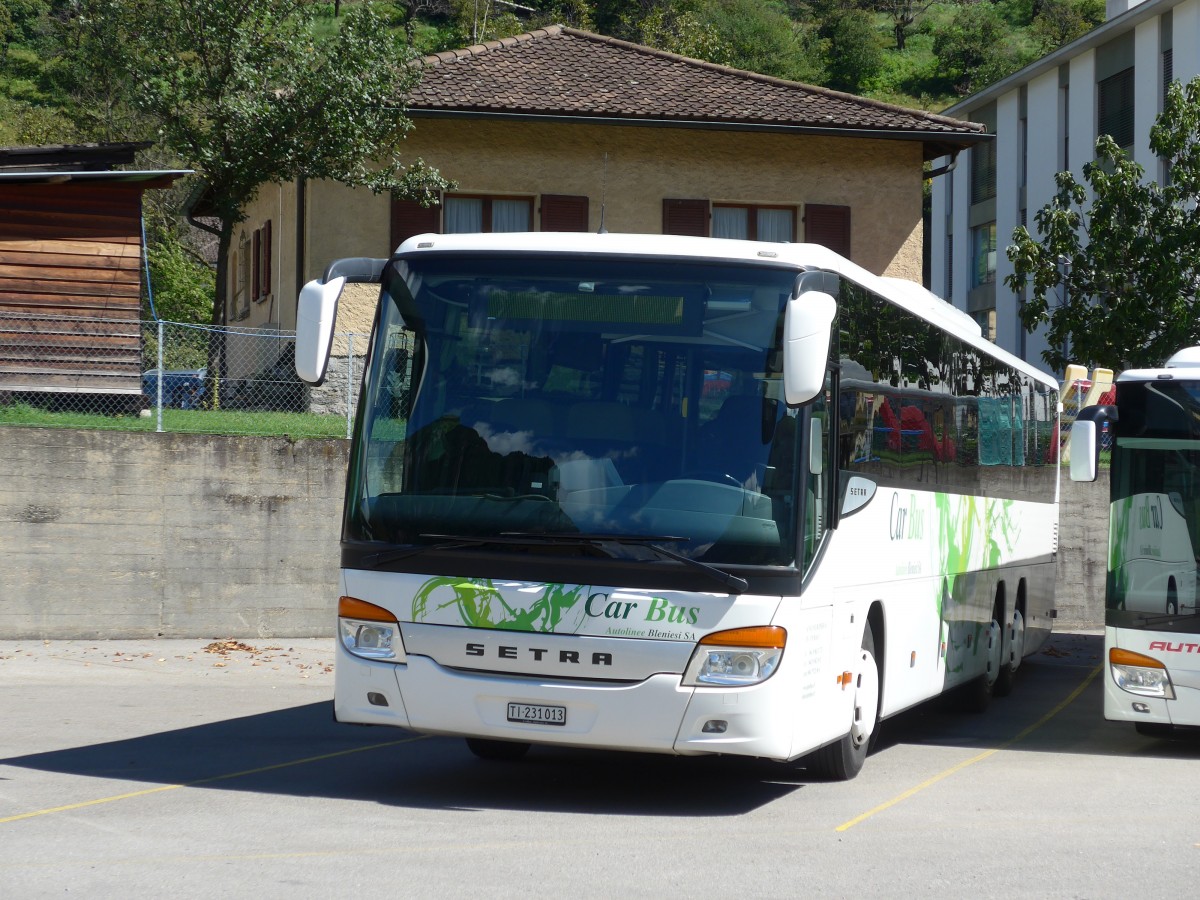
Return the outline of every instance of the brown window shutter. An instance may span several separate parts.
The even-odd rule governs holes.
[[[806,204],[804,212],[805,232],[805,240],[810,243],[820,244],[847,258],[851,257],[851,225],[850,206]]]
[[[272,291],[272,224],[271,220],[267,220],[264,227],[263,250],[264,265],[262,290],[264,296],[270,295]]]
[[[437,233],[440,228],[440,205],[422,207],[417,201],[393,198],[391,202],[390,219],[390,243],[389,252],[394,251],[406,238],[425,233]]]
[[[705,199],[663,199],[663,234],[709,237],[709,201]]]
[[[589,198],[585,196],[544,194],[541,197],[541,232],[585,232],[589,230]]]
[[[252,251],[252,298],[257,301],[261,296],[261,244],[262,232],[260,228],[253,232]]]

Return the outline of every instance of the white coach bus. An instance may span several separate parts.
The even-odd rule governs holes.
[[[1106,586],[1105,655],[1108,667],[1103,711],[1108,720],[1133,722],[1141,733],[1162,736],[1178,726],[1200,726],[1200,610],[1197,603],[1197,559],[1200,554],[1200,347],[1177,352],[1163,369],[1128,370],[1117,377],[1115,405],[1087,407],[1071,431],[1071,478],[1088,482],[1096,479],[1100,435],[1106,423],[1111,437],[1109,560]]]
[[[826,777],[851,778],[860,770],[880,720],[959,685],[980,704],[1009,688],[1017,665],[1047,639],[1052,625],[1057,522],[1056,384],[982,338],[976,323],[915,284],[877,277],[821,247],[664,236],[534,233],[420,236],[406,241],[389,260],[339,260],[300,294],[296,363],[301,378],[319,384],[327,364],[338,299],[345,281],[380,281],[382,288],[353,439],[343,527],[335,699],[337,720],[463,737],[480,757],[514,758],[534,743],[677,754],[730,754],[795,761]]]

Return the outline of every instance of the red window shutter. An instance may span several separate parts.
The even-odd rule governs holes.
[[[541,232],[585,232],[589,230],[589,200],[587,196],[545,194],[541,195]]]
[[[805,240],[810,243],[820,244],[847,258],[851,257],[851,225],[850,206],[806,204],[804,212],[805,232]]]
[[[671,235],[709,236],[709,201],[705,199],[663,199],[663,233]]]
[[[404,240],[419,234],[440,232],[440,205],[422,207],[417,201],[393,198],[391,202],[390,221],[390,251],[395,250]]]

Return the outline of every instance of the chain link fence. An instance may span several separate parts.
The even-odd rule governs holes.
[[[310,387],[297,379],[294,369],[295,332],[290,331],[109,318],[30,315],[0,312],[0,425],[26,425],[170,432],[225,433],[303,437],[348,437],[351,433],[367,345],[367,335],[344,332],[336,334],[327,379],[321,387]]]

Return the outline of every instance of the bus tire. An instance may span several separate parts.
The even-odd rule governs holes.
[[[1002,642],[1002,631],[998,620],[998,612],[994,609],[991,621],[985,632],[985,641],[986,665],[985,672],[970,682],[966,687],[964,698],[966,709],[970,712],[981,713],[987,710],[996,693],[996,686],[999,679]]]
[[[1169,615],[1178,615],[1179,609],[1177,587],[1174,578],[1169,579],[1166,607],[1166,613]]]
[[[524,757],[530,749],[530,743],[476,738],[465,738],[467,747],[474,755],[482,759],[497,761],[512,761]]]
[[[1013,621],[1010,628],[1009,653],[1007,660],[1000,668],[993,691],[994,695],[1002,697],[1010,694],[1014,685],[1016,672],[1023,658],[1024,648],[1024,620],[1020,609],[1015,609],[1013,615]]]
[[[863,635],[859,669],[855,681],[854,707],[850,731],[840,739],[813,752],[805,761],[809,771],[827,780],[845,781],[853,778],[861,771],[879,725],[880,676],[876,660],[873,631],[868,623]]]

